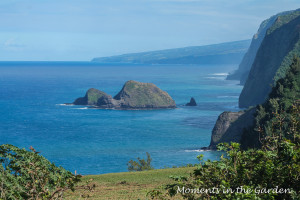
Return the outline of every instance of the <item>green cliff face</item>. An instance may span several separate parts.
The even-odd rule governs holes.
[[[232,112],[226,112],[220,115],[213,130],[210,148],[214,148],[217,143],[236,141],[241,142],[244,148],[253,147],[259,147],[260,143],[260,134],[257,130],[263,130],[267,135],[272,130],[276,130],[273,126],[276,120],[274,113],[279,113],[283,111],[287,114],[292,109],[290,107],[294,101],[300,98],[299,67],[299,60],[295,60],[294,57],[300,56],[300,10],[283,13],[272,17],[268,20],[262,23],[261,28],[265,35],[258,49],[250,71],[248,75],[246,75],[247,79],[239,99],[239,106],[244,108],[259,105],[246,111],[236,113]],[[283,117],[287,120],[287,115]]]
[[[153,84],[151,83],[143,83],[131,80],[126,82],[123,87],[121,91],[113,98],[105,93],[99,90],[92,88],[87,91],[85,96],[79,98],[75,100],[73,104],[78,105],[88,105],[100,108],[107,109],[155,109],[172,108],[176,108],[175,101],[171,98],[167,92],[163,91]]]
[[[239,106],[242,108],[246,108],[250,106],[254,106],[258,104],[263,103],[267,98],[271,90],[272,85],[274,85],[274,81],[284,76],[286,70],[292,61],[293,55],[300,55],[300,11],[295,12],[288,15],[278,17],[272,27],[270,27],[258,51],[247,80],[241,93],[239,100]]]
[[[283,12],[273,16],[268,19],[263,21],[260,26],[257,32],[253,37],[251,43],[251,44],[247,52],[244,56],[240,64],[238,69],[227,77],[228,80],[240,80],[240,85],[244,85],[248,77],[251,68],[256,56],[258,50],[267,32],[271,28],[270,30],[276,29],[278,24],[277,22],[277,25],[273,26],[277,19],[281,16],[298,16],[300,12],[299,8],[298,10],[292,11]],[[282,24],[287,23],[282,21]]]
[[[163,91],[153,84],[151,83],[143,83],[130,80],[132,81],[127,81],[120,92],[114,97],[114,99],[120,101],[120,107],[124,109],[130,108],[141,109],[164,108],[174,108],[176,107],[175,102],[169,95],[169,94]]]
[[[107,94],[99,90],[92,88],[87,91],[85,96],[83,97],[77,98],[73,103],[73,104],[78,105],[97,105],[98,100],[102,97],[104,96],[108,96]]]
[[[254,123],[253,127],[244,131],[242,136],[241,143],[243,148],[254,147],[259,148],[261,144],[261,141],[270,139],[270,137],[279,136],[281,140],[283,138],[290,140],[294,140],[294,133],[299,134],[300,128],[299,124],[300,118],[300,58],[294,58],[291,65],[288,68],[285,74],[285,77],[278,79],[275,85],[272,89],[268,97],[267,101],[257,106],[255,114]],[[295,126],[295,122],[299,126]]]
[[[211,149],[215,149],[217,144],[225,142],[229,143],[232,142],[236,142],[241,143],[243,148],[260,148],[261,141],[273,136],[282,132],[286,134],[279,136],[292,140],[293,135],[289,130],[299,131],[300,126],[292,128],[294,123],[300,121],[300,58],[294,58],[291,65],[288,68],[285,73],[285,77],[277,80],[269,95],[267,100],[262,104],[244,111],[236,112],[223,112],[219,117],[212,132],[211,142],[209,148]]]

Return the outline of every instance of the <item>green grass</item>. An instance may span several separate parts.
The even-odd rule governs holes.
[[[152,170],[148,171],[134,172],[113,173],[109,174],[97,175],[90,175],[82,177],[83,183],[93,178],[92,183],[95,183],[96,187],[94,191],[90,192],[75,191],[74,193],[70,193],[70,192],[66,194],[66,199],[85,199],[80,195],[89,195],[89,199],[106,199],[117,200],[121,199],[124,200],[128,199],[132,200],[143,199],[151,199],[146,196],[147,192],[154,189],[159,189],[163,190],[161,187],[162,185],[171,183],[174,181],[168,176],[174,175],[185,176],[189,176],[190,172],[191,174],[195,168],[193,167],[188,167],[184,168],[175,168]]]

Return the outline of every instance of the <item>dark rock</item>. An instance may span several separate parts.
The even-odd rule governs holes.
[[[246,111],[232,112],[224,112],[220,115],[219,116],[217,121],[214,127],[212,132],[211,141],[209,147],[211,149],[216,149],[217,144],[226,142],[228,143],[232,142],[236,142],[240,143],[242,138],[243,130],[253,125],[254,121],[254,116],[255,108],[253,108]]]
[[[204,151],[210,150],[210,148],[208,147],[201,147],[200,149]]]
[[[194,98],[192,97],[190,100],[190,102],[185,105],[187,106],[197,106],[197,104]]]
[[[119,108],[120,106],[120,102],[112,98],[113,97],[109,95],[107,96],[103,96],[100,98],[99,99],[97,105],[98,107],[103,108]]]

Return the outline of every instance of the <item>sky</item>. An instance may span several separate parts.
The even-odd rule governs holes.
[[[95,57],[109,56],[130,53],[174,48],[190,46],[196,46],[248,39],[252,38],[262,21],[279,12],[300,8],[300,0],[0,0],[0,61],[88,61]]]

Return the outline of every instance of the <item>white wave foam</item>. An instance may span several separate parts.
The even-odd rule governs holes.
[[[186,152],[199,152],[212,151],[210,150],[205,150],[197,149],[195,150],[183,150]]]
[[[204,77],[208,79],[213,79],[224,80],[225,78],[226,77],[222,77],[218,76],[220,77]]]
[[[61,106],[74,106],[74,104],[56,104],[54,105]]]
[[[83,107],[81,108],[73,108],[76,109],[88,109],[88,107]]]
[[[239,96],[217,96],[217,98],[239,98]]]
[[[219,76],[226,76],[230,74],[228,73],[212,73],[214,74],[210,74],[208,75]]]

